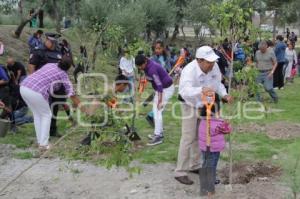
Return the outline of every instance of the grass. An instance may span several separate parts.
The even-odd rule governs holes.
[[[20,159],[29,159],[33,158],[33,154],[30,152],[17,152],[19,153],[15,153],[14,156],[15,158]]]
[[[282,151],[288,146],[296,146],[300,145],[300,138],[296,139],[280,140],[274,140],[269,138],[263,133],[252,133],[250,128],[248,133],[237,133],[233,134],[234,161],[250,161],[271,160],[273,155],[282,155]],[[173,119],[172,114],[171,105],[168,105],[164,113],[164,117],[165,139],[163,144],[153,147],[144,147],[136,152],[134,158],[144,163],[156,163],[167,162],[176,163],[177,155],[181,134],[181,120],[178,118]],[[286,89],[279,91],[280,102],[272,108],[284,109],[286,111],[279,113],[273,113],[261,120],[257,121],[249,121],[256,123],[267,124],[277,121],[282,121],[299,122],[300,114],[300,108],[297,104],[297,100],[300,96],[300,93],[294,91],[300,86],[300,80],[298,77],[294,84],[286,86]],[[87,147],[76,150],[79,145],[79,141],[87,134],[86,129],[80,128],[75,132],[64,140],[54,151],[54,154],[66,159],[73,160],[91,161],[97,164],[101,164],[101,161],[93,156],[86,156]],[[33,126],[30,124],[22,127],[17,134],[10,134],[5,137],[0,139],[0,143],[5,144],[11,144],[15,145],[19,148],[25,148],[30,147],[35,140],[35,135],[33,131]],[[136,127],[140,136],[142,137],[144,145],[147,141],[147,135],[153,133],[153,130],[145,119],[146,113],[152,109],[150,105],[145,108],[140,106],[140,114],[136,121]],[[70,129],[71,125],[68,121],[59,121],[58,124],[59,131],[62,135]],[[30,158],[30,155],[26,153],[16,155],[20,158]],[[174,110],[175,114],[180,116],[180,107],[176,106]],[[224,161],[228,160],[227,152],[221,156]],[[172,102],[177,102],[175,94],[172,99]],[[244,148],[234,147],[239,145],[247,147]],[[245,120],[241,121],[244,123],[250,122]],[[61,112],[62,115],[66,113]]]

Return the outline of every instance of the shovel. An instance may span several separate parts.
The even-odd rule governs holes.
[[[210,162],[212,158],[212,154],[210,150],[211,138],[211,129],[210,125],[211,111],[215,101],[215,94],[213,93],[207,93],[202,95],[202,101],[203,103],[206,107],[206,150],[204,153],[204,161],[202,167],[199,171],[200,183],[200,195],[202,196],[206,196],[210,197],[214,194],[215,190],[215,177],[216,179],[215,172],[215,168],[209,165],[209,160]]]

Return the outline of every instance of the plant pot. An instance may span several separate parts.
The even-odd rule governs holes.
[[[8,131],[10,126],[10,122],[9,120],[1,119],[0,120],[0,137],[5,137]]]

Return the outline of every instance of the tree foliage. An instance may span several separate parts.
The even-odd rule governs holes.
[[[143,12],[145,13],[148,20],[146,26],[148,37],[151,32],[152,31],[156,33],[156,37],[159,37],[168,27],[174,23],[174,22],[176,11],[175,7],[167,0],[150,0],[152,1],[146,0],[139,0],[141,1],[137,1],[137,3],[141,3],[142,9],[143,7]]]

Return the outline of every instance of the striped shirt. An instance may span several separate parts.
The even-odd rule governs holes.
[[[65,97],[69,97],[75,95],[74,90],[72,84],[69,79],[67,72],[59,68],[57,63],[49,63],[45,65],[42,68],[30,75],[23,81],[22,81],[21,85],[41,94],[47,102],[49,100],[49,96],[53,94],[53,92],[59,89],[61,85],[63,85],[65,89],[66,93]],[[63,97],[65,96],[60,96]]]

